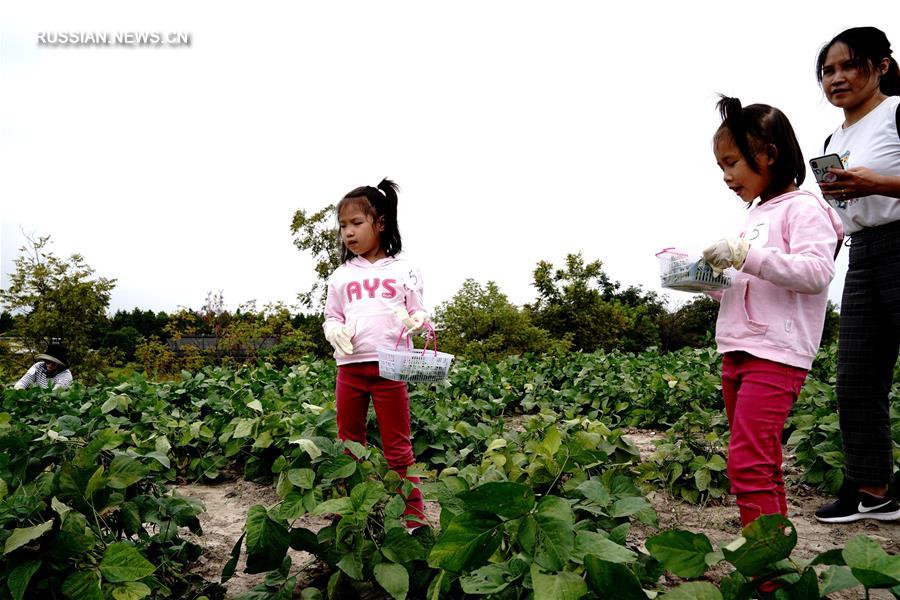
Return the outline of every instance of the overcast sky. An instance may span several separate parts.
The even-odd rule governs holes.
[[[845,27],[879,25],[900,48],[900,12],[887,1],[797,3],[763,0],[747,3],[695,2],[369,2],[266,3],[182,2],[4,2],[0,11],[0,198],[2,205],[2,283],[5,287],[25,234],[51,236],[56,255],[80,253],[99,275],[117,279],[110,310],[200,308],[208,292],[222,290],[229,309],[249,300],[292,303],[312,282],[311,260],[294,248],[289,227],[295,209],[318,210],[353,188],[389,176],[401,184],[399,218],[406,256],[422,265],[430,305],[449,299],[467,277],[494,282],[517,304],[533,301],[532,272],[539,259],[559,264],[570,251],[601,261],[613,279],[660,291],[655,252],[669,245],[700,248],[719,238],[736,235],[747,213],[722,181],[711,150],[717,92],[781,107],[792,121],[807,158],[819,156],[823,140],[843,118],[824,98],[814,76],[814,59],[821,45]],[[39,36],[57,32],[190,34],[191,45],[38,45]],[[847,256],[844,251],[829,295],[839,302]],[[673,306],[692,296],[671,292]]]

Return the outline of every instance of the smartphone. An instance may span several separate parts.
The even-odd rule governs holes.
[[[829,183],[835,180],[835,175],[828,171],[829,167],[840,169],[844,168],[840,158],[836,153],[829,154],[808,160],[817,182],[821,183],[824,182]],[[835,198],[827,194],[823,194],[826,200],[835,200]]]

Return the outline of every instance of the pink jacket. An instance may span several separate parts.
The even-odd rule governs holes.
[[[741,237],[750,241],[751,246],[742,269],[731,273],[734,280],[731,288],[710,294],[721,302],[716,328],[716,341],[718,352],[744,351],[758,357],[809,370],[817,351],[821,338],[827,302],[827,289],[835,273],[834,258],[843,237],[843,228],[837,213],[816,195],[803,191],[794,191],[777,197],[751,209]]]
[[[325,309],[325,326],[334,321],[348,325],[352,333],[353,354],[336,358],[338,365],[358,362],[377,361],[377,348],[382,347],[394,348],[404,326],[394,312],[396,308],[403,307],[411,314],[417,311],[426,311],[423,300],[423,281],[420,271],[402,258],[390,257],[371,263],[364,258],[356,257],[340,266],[329,278]]]

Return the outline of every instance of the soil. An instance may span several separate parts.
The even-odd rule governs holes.
[[[175,491],[185,497],[202,501],[207,510],[199,516],[204,534],[193,540],[204,547],[204,553],[193,571],[212,581],[218,581],[234,544],[241,535],[249,508],[257,503],[270,508],[279,500],[272,487],[241,480],[216,484],[188,484],[175,487]],[[788,486],[788,516],[797,528],[798,542],[793,555],[801,559],[808,559],[829,549],[843,547],[849,539],[863,533],[881,544],[888,553],[900,555],[900,523],[885,523],[869,521],[838,525],[824,525],[815,520],[813,512],[830,498],[798,482],[798,474],[791,464],[792,456],[786,455],[785,460],[786,479]],[[656,491],[647,496],[658,513],[661,529],[680,528],[707,535],[714,545],[730,542],[739,535],[741,527],[733,497],[726,497],[722,502],[696,506],[684,503],[663,491]],[[242,556],[234,575],[225,585],[228,591],[225,598],[233,598],[263,581],[265,574],[250,575],[243,573],[246,553],[242,551]],[[654,450],[653,441],[664,436],[662,432],[634,429],[628,429],[626,436],[640,451],[644,459]],[[289,551],[293,564],[292,572],[301,565],[313,575],[322,570],[309,553]],[[643,540],[657,532],[653,529],[635,522],[629,536],[629,542],[643,549]],[[329,522],[325,519],[307,516],[298,521],[300,525],[316,532]],[[439,522],[440,506],[436,503],[426,501],[426,516],[434,526]],[[728,575],[730,568],[724,565],[708,572],[708,579],[715,582]],[[830,595],[835,600],[862,598],[861,592]],[[885,590],[871,592],[872,599],[889,599],[893,596]],[[677,578],[671,577],[671,584],[677,584]]]

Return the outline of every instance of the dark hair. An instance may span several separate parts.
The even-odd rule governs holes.
[[[793,184],[801,186],[805,178],[806,170],[801,149],[793,129],[785,114],[777,108],[764,104],[752,104],[743,108],[739,99],[721,95],[717,105],[722,121],[714,139],[725,130],[730,134],[743,157],[755,173],[761,172],[754,155],[760,152],[768,153],[774,160],[771,170],[772,178],[768,191],[778,193]],[[771,144],[775,149],[774,157],[770,154],[768,148]]]
[[[372,217],[373,223],[377,223],[381,218],[384,227],[380,234],[380,241],[381,247],[388,256],[394,256],[400,252],[402,247],[402,242],[397,219],[398,185],[385,177],[376,187],[364,186],[356,188],[345,195],[337,205],[336,212],[338,219],[343,208],[353,205],[359,206],[368,215]],[[346,262],[357,256],[341,243],[341,263]]]
[[[816,76],[821,87],[823,79],[823,69],[827,54],[831,47],[837,43],[843,43],[848,47],[851,58],[859,60],[859,69],[868,76],[874,72],[878,73],[878,66],[884,58],[889,58],[888,71],[880,77],[880,89],[883,94],[890,96],[900,95],[900,69],[897,62],[892,56],[892,51],[889,41],[884,32],[874,27],[857,27],[843,31],[822,47],[818,55],[816,63]]]

